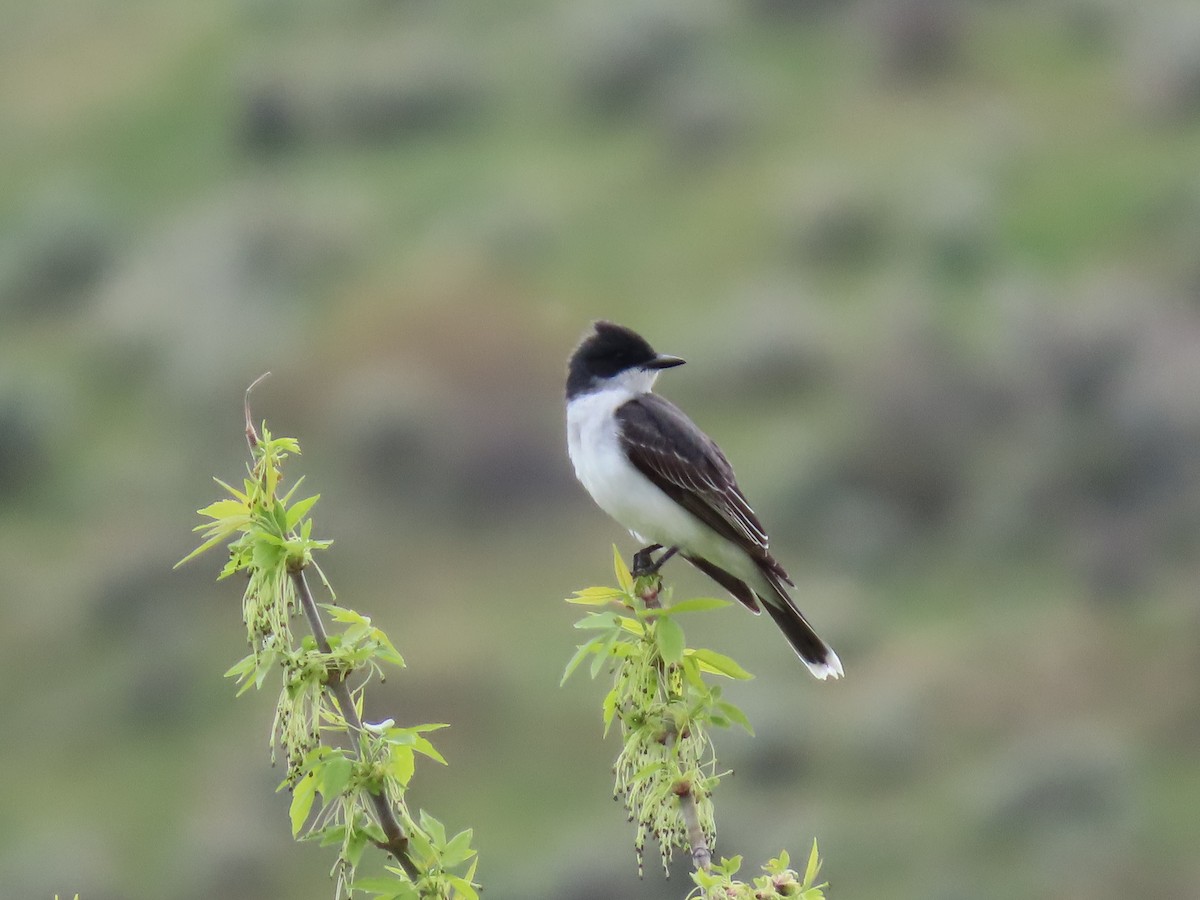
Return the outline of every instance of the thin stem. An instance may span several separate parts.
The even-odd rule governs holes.
[[[409,841],[400,824],[385,792],[368,794],[387,840],[375,843],[394,857],[411,881],[416,884],[422,873],[408,853]],[[331,648],[318,608],[307,583],[303,568],[289,570],[290,576],[318,648],[323,653],[330,654]],[[363,732],[363,726],[348,685],[339,672],[330,672],[328,685],[339,707],[343,717],[357,738]]]
[[[250,406],[249,396],[252,390],[261,382],[271,374],[269,371],[262,374],[246,388],[244,399],[245,433],[248,444],[252,452],[258,446],[259,440],[259,436],[252,420]]]
[[[699,870],[709,870],[712,861],[711,852],[707,844],[706,838],[700,823],[697,805],[693,794],[690,789],[678,795],[688,835],[694,867]]]
[[[638,594],[647,609],[658,609],[662,607],[659,598],[661,590],[662,580],[660,574],[654,573],[635,586],[638,590]]]

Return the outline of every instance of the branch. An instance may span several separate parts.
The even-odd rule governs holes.
[[[381,827],[387,839],[375,844],[381,849],[391,854],[414,884],[420,880],[421,872],[408,853],[409,840],[399,822],[385,792],[369,794]],[[331,647],[317,606],[313,597],[302,568],[292,568],[289,573],[319,650],[327,654],[331,652]],[[356,737],[364,729],[349,687],[340,672],[330,672],[328,685],[337,702],[343,717]]]
[[[711,597],[672,602],[670,588],[664,586],[650,557],[651,547],[638,552],[631,568],[614,545],[614,572],[618,587],[594,586],[576,592],[567,603],[607,609],[587,613],[574,627],[594,634],[579,646],[564,670],[563,682],[590,656],[593,680],[608,664],[614,683],[601,705],[606,735],[614,722],[619,723],[623,744],[614,766],[614,799],[623,799],[630,822],[636,822],[635,851],[641,876],[645,841],[652,835],[657,842],[667,876],[673,851],[689,849],[693,865],[691,879],[695,886],[686,900],[722,897],[823,899],[825,884],[815,884],[820,865],[815,842],[803,875],[791,868],[786,850],[760,867],[763,874],[736,881],[742,856],[714,860],[709,837],[716,834],[712,792],[725,773],[719,773],[709,728],[738,725],[753,733],[746,716],[737,706],[723,699],[718,685],[709,683],[708,675],[743,680],[753,677],[732,659],[711,649],[689,648],[678,617],[731,604]]]
[[[677,792],[686,824],[694,867],[699,870],[707,870],[711,867],[712,857],[700,821],[695,799],[689,788],[684,791]]]
[[[404,661],[385,633],[351,608],[330,609],[333,621],[344,626],[336,636],[328,632],[304,573],[315,551],[327,549],[331,541],[312,538],[312,520],[308,515],[320,494],[292,500],[301,477],[284,493],[282,461],[301,452],[297,439],[271,436],[264,423],[260,431],[254,427],[248,400],[244,403],[245,435],[253,460],[241,489],[216,479],[228,496],[200,509],[202,541],[179,565],[228,540],[230,556],[219,577],[245,572],[248,578],[241,605],[251,652],[225,673],[238,679],[239,693],[262,686],[270,670],[279,668],[283,680],[271,728],[271,761],[278,746],[285,750],[289,771],[277,790],[291,790],[289,817],[293,836],[341,844],[335,869],[338,897],[363,890],[389,896],[458,897],[475,900],[479,886],[472,881],[478,860],[470,828],[448,837],[442,824],[422,810],[418,821],[410,813],[404,798],[417,754],[445,763],[424,733],[445,726],[432,724],[399,727],[390,718],[376,725],[362,722],[362,687],[351,686],[377,673],[383,677],[383,665],[404,666]],[[373,844],[391,857],[388,875],[357,882],[355,875],[365,844]],[[297,641],[292,620],[298,606],[303,610],[313,637]]]
[[[701,825],[696,800],[689,783],[683,782],[676,791],[686,826],[694,868],[707,871],[711,866],[712,859],[711,852]],[[661,576],[656,574],[639,584],[639,595],[648,609],[662,608],[658,597],[661,591]],[[672,727],[667,738],[667,746],[672,748],[677,735]]]

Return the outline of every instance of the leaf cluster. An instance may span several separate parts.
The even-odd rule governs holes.
[[[728,601],[714,598],[695,598],[672,604],[657,575],[635,579],[614,547],[615,587],[591,587],[578,592],[567,602],[588,606],[615,606],[609,610],[588,612],[574,627],[596,633],[577,648],[563,675],[564,682],[589,656],[593,679],[607,666],[613,673],[613,684],[602,703],[605,736],[617,721],[624,744],[614,767],[614,797],[623,800],[631,821],[636,821],[635,850],[641,872],[646,838],[655,837],[665,869],[675,849],[690,850],[688,829],[678,798],[686,794],[694,800],[701,828],[709,844],[716,838],[711,795],[723,774],[718,771],[709,728],[738,725],[753,733],[747,717],[737,706],[723,698],[721,687],[706,676],[746,679],[753,677],[732,659],[713,650],[689,648],[679,620],[684,615],[728,606]]]
[[[330,587],[312,556],[332,542],[313,538],[310,514],[320,495],[294,499],[302,479],[284,493],[282,462],[301,450],[293,438],[273,438],[264,423],[260,436],[248,428],[253,459],[240,489],[217,480],[228,496],[200,510],[202,542],[182,563],[228,540],[230,556],[219,578],[243,572],[247,580],[242,607],[251,652],[225,673],[239,682],[239,694],[263,686],[271,672],[279,671],[281,686],[271,730],[272,761],[278,745],[284,752],[288,770],[278,789],[291,791],[290,816],[293,836],[339,847],[333,870],[336,897],[360,892],[388,900],[431,898],[476,900],[476,857],[469,829],[448,837],[444,825],[424,811],[413,817],[404,798],[420,754],[445,765],[445,761],[425,734],[446,726],[439,724],[399,727],[390,719],[374,725],[362,721],[364,687],[374,675],[383,680],[387,666],[403,667],[405,662],[388,636],[365,616],[342,606],[314,603],[302,573],[311,566]],[[356,870],[369,844],[394,849],[380,817],[380,799],[402,831],[408,867],[385,867],[386,875],[355,880]],[[294,638],[292,620],[303,605],[312,632]],[[337,628],[327,634],[319,610],[323,610]]]
[[[602,702],[605,736],[616,720],[624,742],[615,766],[615,798],[624,800],[631,821],[637,822],[635,849],[641,874],[644,843],[649,834],[657,839],[665,870],[675,849],[691,849],[695,866],[690,900],[770,900],[776,898],[824,900],[823,885],[814,883],[821,865],[815,840],[803,877],[791,868],[786,850],[762,867],[763,874],[747,882],[735,880],[743,860],[739,855],[711,864],[708,850],[715,842],[712,793],[720,779],[709,728],[737,725],[754,734],[742,710],[722,697],[720,685],[709,681],[712,676],[741,680],[753,677],[731,658],[712,650],[688,647],[678,619],[683,615],[726,607],[729,601],[699,597],[674,603],[657,574],[634,578],[614,546],[615,587],[604,586],[585,588],[566,601],[577,605],[612,608],[591,611],[574,626],[596,634],[578,646],[563,675],[563,682],[590,657],[590,672],[594,679],[608,666],[614,683]],[[690,803],[701,835],[689,833],[684,806]],[[702,838],[705,845],[698,854],[695,840]]]
[[[688,900],[773,900],[777,898],[794,898],[798,900],[825,900],[825,883],[815,884],[821,865],[817,844],[814,840],[803,876],[790,867],[790,857],[785,850],[762,867],[764,874],[756,877],[750,883],[738,881],[734,877],[740,869],[743,861],[741,856],[724,859],[707,870],[694,871],[692,877],[697,886],[688,896]]]
[[[248,578],[243,597],[243,616],[252,653],[226,674],[237,677],[243,692],[252,684],[258,689],[281,655],[287,653],[293,644],[289,618],[297,611],[297,597],[289,573],[313,566],[328,587],[328,582],[312,558],[313,552],[329,547],[332,541],[313,539],[310,513],[320,494],[293,500],[304,478],[299,479],[285,494],[279,495],[283,482],[282,463],[291,455],[300,455],[299,443],[293,438],[273,438],[264,423],[261,438],[252,443],[253,459],[241,490],[214,478],[229,496],[200,509],[197,514],[211,520],[193,529],[202,534],[202,543],[175,565],[181,565],[227,540],[229,557],[218,578],[222,580],[242,571]]]

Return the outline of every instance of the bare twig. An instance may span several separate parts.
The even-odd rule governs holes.
[[[686,791],[678,793],[682,812],[686,825],[694,868],[700,870],[709,870],[712,860],[711,852],[699,820],[698,808],[694,796],[689,787]]]
[[[251,452],[258,445],[259,437],[252,420],[251,413],[249,396],[252,390],[261,382],[271,374],[269,371],[262,374],[246,388],[244,399],[245,433]]]
[[[418,882],[421,872],[409,854],[409,840],[398,820],[385,792],[369,794],[386,840],[375,842],[379,848],[391,854],[414,884]],[[319,650],[323,653],[330,653],[331,649],[318,608],[310,590],[302,568],[291,569],[289,573]],[[339,672],[330,671],[328,685],[337,702],[343,717],[356,737],[363,731],[363,724],[356,708],[350,688]]]

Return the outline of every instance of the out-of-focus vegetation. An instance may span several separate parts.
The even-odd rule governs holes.
[[[244,653],[237,591],[197,565],[172,573],[211,482],[243,460],[241,390],[268,368],[255,410],[303,441],[339,592],[391,634],[411,667],[370,699],[372,717],[452,722],[439,744],[452,766],[419,772],[419,798],[454,830],[473,825],[488,898],[682,897],[688,878],[636,880],[625,819],[607,799],[612,747],[600,744],[590,684],[557,682],[574,636],[561,597],[604,578],[616,529],[573,482],[562,444],[562,362],[590,318],[617,318],[692,363],[659,383],[723,444],[799,587],[798,599],[847,666],[844,682],[815,684],[768,624],[730,608],[699,642],[751,663],[757,679],[727,692],[757,726],[754,741],[728,735],[721,757],[738,771],[723,796],[718,852],[760,854],[820,837],[826,876],[844,898],[1194,898],[1200,891],[1200,564],[1200,16],[1189,2],[869,0],[386,2],[11,1],[0,30],[0,576],[5,793],[0,809],[0,893],[17,897],[325,897],[331,889],[321,855],[291,844],[267,759],[265,706],[234,702],[222,669]],[[683,566],[669,573],[682,597],[713,590]]]

